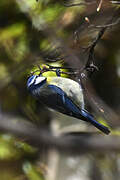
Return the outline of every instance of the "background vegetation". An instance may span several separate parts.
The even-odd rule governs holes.
[[[115,180],[120,179],[120,85],[120,19],[120,1],[99,0],[89,1],[79,0],[75,1],[41,0],[37,2],[34,0],[1,0],[0,3],[0,180],[41,180],[45,179],[50,180],[74,180],[78,179],[85,180]],[[60,66],[67,66],[81,70],[85,67],[85,71],[82,71],[77,77],[69,76],[77,81],[82,80],[84,91],[86,107],[95,116],[97,120],[107,125],[111,130],[111,134],[106,136],[97,131],[94,127],[75,119],[64,116],[58,113],[51,113],[42,105],[30,96],[27,90],[26,85],[27,79],[31,71],[38,69],[37,66],[61,59],[53,65]],[[88,61],[90,66],[93,62],[97,70],[93,73],[86,73],[87,69],[86,64]],[[43,73],[47,76],[54,76],[55,72]],[[96,46],[91,55],[90,49],[94,46],[96,41]]]

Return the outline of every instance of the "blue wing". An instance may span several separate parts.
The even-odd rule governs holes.
[[[64,91],[60,88],[54,85],[48,85],[49,89],[50,87],[51,89],[57,97],[53,96],[55,97],[52,97],[52,104],[55,99],[56,101],[56,103],[54,103],[54,108],[59,108],[55,110],[61,111],[59,110],[63,109],[64,113],[65,113],[71,116],[75,116],[75,115],[77,116],[78,115],[77,119],[80,115],[80,109],[74,104],[70,98],[68,98],[68,97]]]
[[[54,109],[60,112],[65,114],[79,119],[84,120],[91,123],[92,124],[97,128],[99,129],[106,134],[109,134],[110,133],[109,129],[95,120],[94,121],[94,117],[88,112],[84,110],[79,108],[77,105],[72,102],[72,101],[62,89],[54,85],[48,85],[48,86],[54,93],[54,97],[52,96],[49,102],[50,102],[49,106]]]

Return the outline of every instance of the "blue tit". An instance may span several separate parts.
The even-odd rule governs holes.
[[[106,127],[98,122],[94,119],[93,115],[92,115],[84,109],[84,101],[83,92],[81,86],[75,81],[67,78],[59,77],[46,77],[48,78],[38,75],[33,75],[28,79],[27,83],[27,87],[30,93],[35,97],[41,102],[48,107],[59,112],[78,119],[83,120],[90,123],[100,130],[106,134],[110,134],[110,130]]]

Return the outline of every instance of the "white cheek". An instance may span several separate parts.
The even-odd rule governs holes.
[[[37,77],[35,82],[35,86],[36,85],[42,82],[45,78],[46,77]]]

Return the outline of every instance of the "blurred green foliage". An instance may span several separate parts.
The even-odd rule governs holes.
[[[94,8],[89,8],[85,6],[80,6],[68,8],[64,7],[62,1],[52,0],[40,0],[37,2],[34,0],[1,0],[0,3],[0,112],[16,114],[27,119],[39,124],[39,125],[43,124],[49,128],[48,114],[46,110],[34,100],[28,93],[26,87],[26,82],[30,72],[38,69],[37,65],[41,65],[46,63],[44,56],[40,55],[44,52],[52,51],[60,45],[52,41],[52,36],[55,32],[59,38],[61,38],[70,46],[73,51],[79,55],[80,48],[85,45],[90,43],[96,36],[96,30],[89,30],[86,26],[87,23],[83,20],[85,16],[89,16],[94,19],[94,23],[102,24],[104,16],[102,13],[96,15]],[[99,73],[92,77],[93,84],[99,96],[113,109],[120,115],[120,65],[119,61],[120,57],[120,35],[119,31],[120,25],[118,25],[111,33],[105,34],[104,38],[96,49],[97,63],[100,68],[101,66]],[[0,180],[22,180],[26,179],[33,180],[44,180],[44,173],[39,171],[37,166],[34,162],[37,157],[38,150],[19,139],[7,134],[0,134]],[[77,45],[74,43],[73,32],[78,28],[80,34],[80,38]],[[116,131],[112,130],[112,134],[120,135],[119,127],[116,124],[120,125],[119,122],[109,122],[119,129]],[[55,63],[51,63],[51,65],[59,66],[63,66],[63,61]],[[43,74],[46,76],[55,76],[55,72],[48,72]],[[99,117],[98,118],[102,123],[107,124],[103,118]],[[83,61],[85,60],[80,55],[80,60]],[[52,27],[53,33],[49,27]],[[108,166],[109,162],[104,165]],[[102,10],[106,10],[104,6]],[[107,18],[112,14],[108,14]],[[95,19],[96,16],[99,19]],[[64,75],[62,76],[66,77],[68,76]],[[33,159],[30,162],[29,159]]]
[[[34,165],[33,165],[29,162],[25,162],[23,165],[23,170],[28,178],[31,180],[44,180],[45,179],[43,174],[44,173],[40,172],[40,169],[38,172],[38,168],[37,170]]]
[[[4,134],[0,136],[0,160],[5,160],[9,161],[14,160],[18,160],[25,156],[25,155],[30,156],[30,157],[36,153],[36,149],[32,147],[26,143],[18,140],[11,136],[11,135]]]

